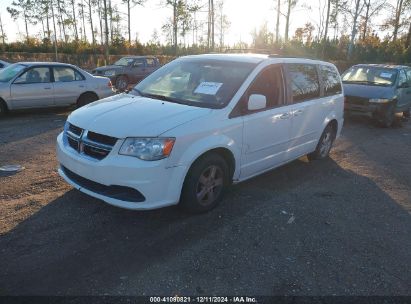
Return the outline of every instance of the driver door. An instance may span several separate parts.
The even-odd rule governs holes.
[[[144,59],[137,59],[132,63],[131,67],[131,71],[130,76],[131,76],[130,83],[137,83],[141,81],[145,76],[146,72],[145,61]]]
[[[247,109],[247,103],[250,95],[255,94],[266,96],[267,103],[266,108],[256,111],[243,110],[244,115],[243,118],[244,123],[243,134],[243,146],[241,172],[241,179],[245,179],[251,177],[281,164],[286,161],[286,153],[289,147],[292,118],[291,109],[286,103],[286,97],[284,85],[283,69],[281,65],[273,65],[264,69],[256,78],[247,91],[244,100],[243,109]]]
[[[11,85],[10,91],[11,93],[11,101],[14,109],[38,107],[46,107],[54,105],[54,87],[50,75],[50,68],[37,66],[29,69],[16,78]]]

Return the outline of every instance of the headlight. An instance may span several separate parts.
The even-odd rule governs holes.
[[[175,142],[175,138],[126,138],[120,149],[119,154],[124,155],[133,156],[143,160],[151,161],[158,160],[165,158],[169,156],[172,150],[173,146]]]
[[[104,72],[104,76],[114,76],[115,75],[115,71],[113,70],[109,70]]]
[[[390,99],[369,99],[369,102],[372,103],[387,103],[391,101]]]

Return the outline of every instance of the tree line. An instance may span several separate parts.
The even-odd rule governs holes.
[[[271,0],[274,7],[272,19],[275,26],[271,31],[267,22],[251,33],[253,41],[249,44],[240,41],[229,48],[225,42],[226,34],[231,22],[225,12],[225,0],[14,0],[5,12],[0,9],[0,40],[3,51],[53,52],[73,53],[77,52],[93,54],[104,53],[108,59],[109,54],[160,54],[169,55],[194,54],[207,52],[252,49],[256,51],[323,58],[338,60],[382,60],[396,62],[411,62],[411,0],[316,0],[312,1],[292,0]],[[162,23],[161,31],[153,30],[151,40],[143,44],[139,41],[138,36],[132,37],[131,25],[133,16],[131,12],[134,7],[141,7],[154,2],[158,5],[169,8],[169,18]],[[2,13],[8,13],[13,19],[22,21],[24,25],[24,39],[7,43],[7,34],[1,18]],[[291,34],[290,25],[297,11],[302,11],[319,17],[309,20]],[[33,32],[33,25],[40,26],[40,34]]]

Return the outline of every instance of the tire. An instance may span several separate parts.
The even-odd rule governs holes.
[[[80,96],[77,102],[77,108],[83,107],[84,106],[97,100],[98,100],[98,96],[96,94],[89,92],[87,93],[85,93]]]
[[[7,111],[8,110],[6,105],[4,101],[0,100],[0,117],[2,117],[6,115]]]
[[[382,112],[379,121],[379,125],[384,128],[388,128],[392,126],[394,124],[395,120],[395,104],[391,104],[383,113]]]
[[[129,83],[129,81],[127,77],[125,76],[119,76],[116,80],[116,85],[115,85],[117,90],[121,92],[123,92],[127,90]]]
[[[210,210],[217,206],[221,200],[229,184],[229,168],[225,160],[220,155],[213,153],[200,158],[191,167],[186,177],[183,188],[180,202],[180,206],[186,211],[190,213],[202,213]]]
[[[307,155],[308,159],[311,160],[319,160],[324,159],[328,157],[334,141],[336,137],[336,131],[332,124],[328,124],[326,128],[324,130],[322,134],[318,143],[315,151]]]
[[[411,117],[411,108],[409,108],[409,109],[403,112],[403,118],[407,120],[409,120]]]

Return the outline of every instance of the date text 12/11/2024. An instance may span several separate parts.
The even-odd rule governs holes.
[[[230,297],[202,296],[193,297],[177,296],[173,296],[171,297],[150,297],[150,303],[256,303],[257,301],[255,297],[239,296]]]

